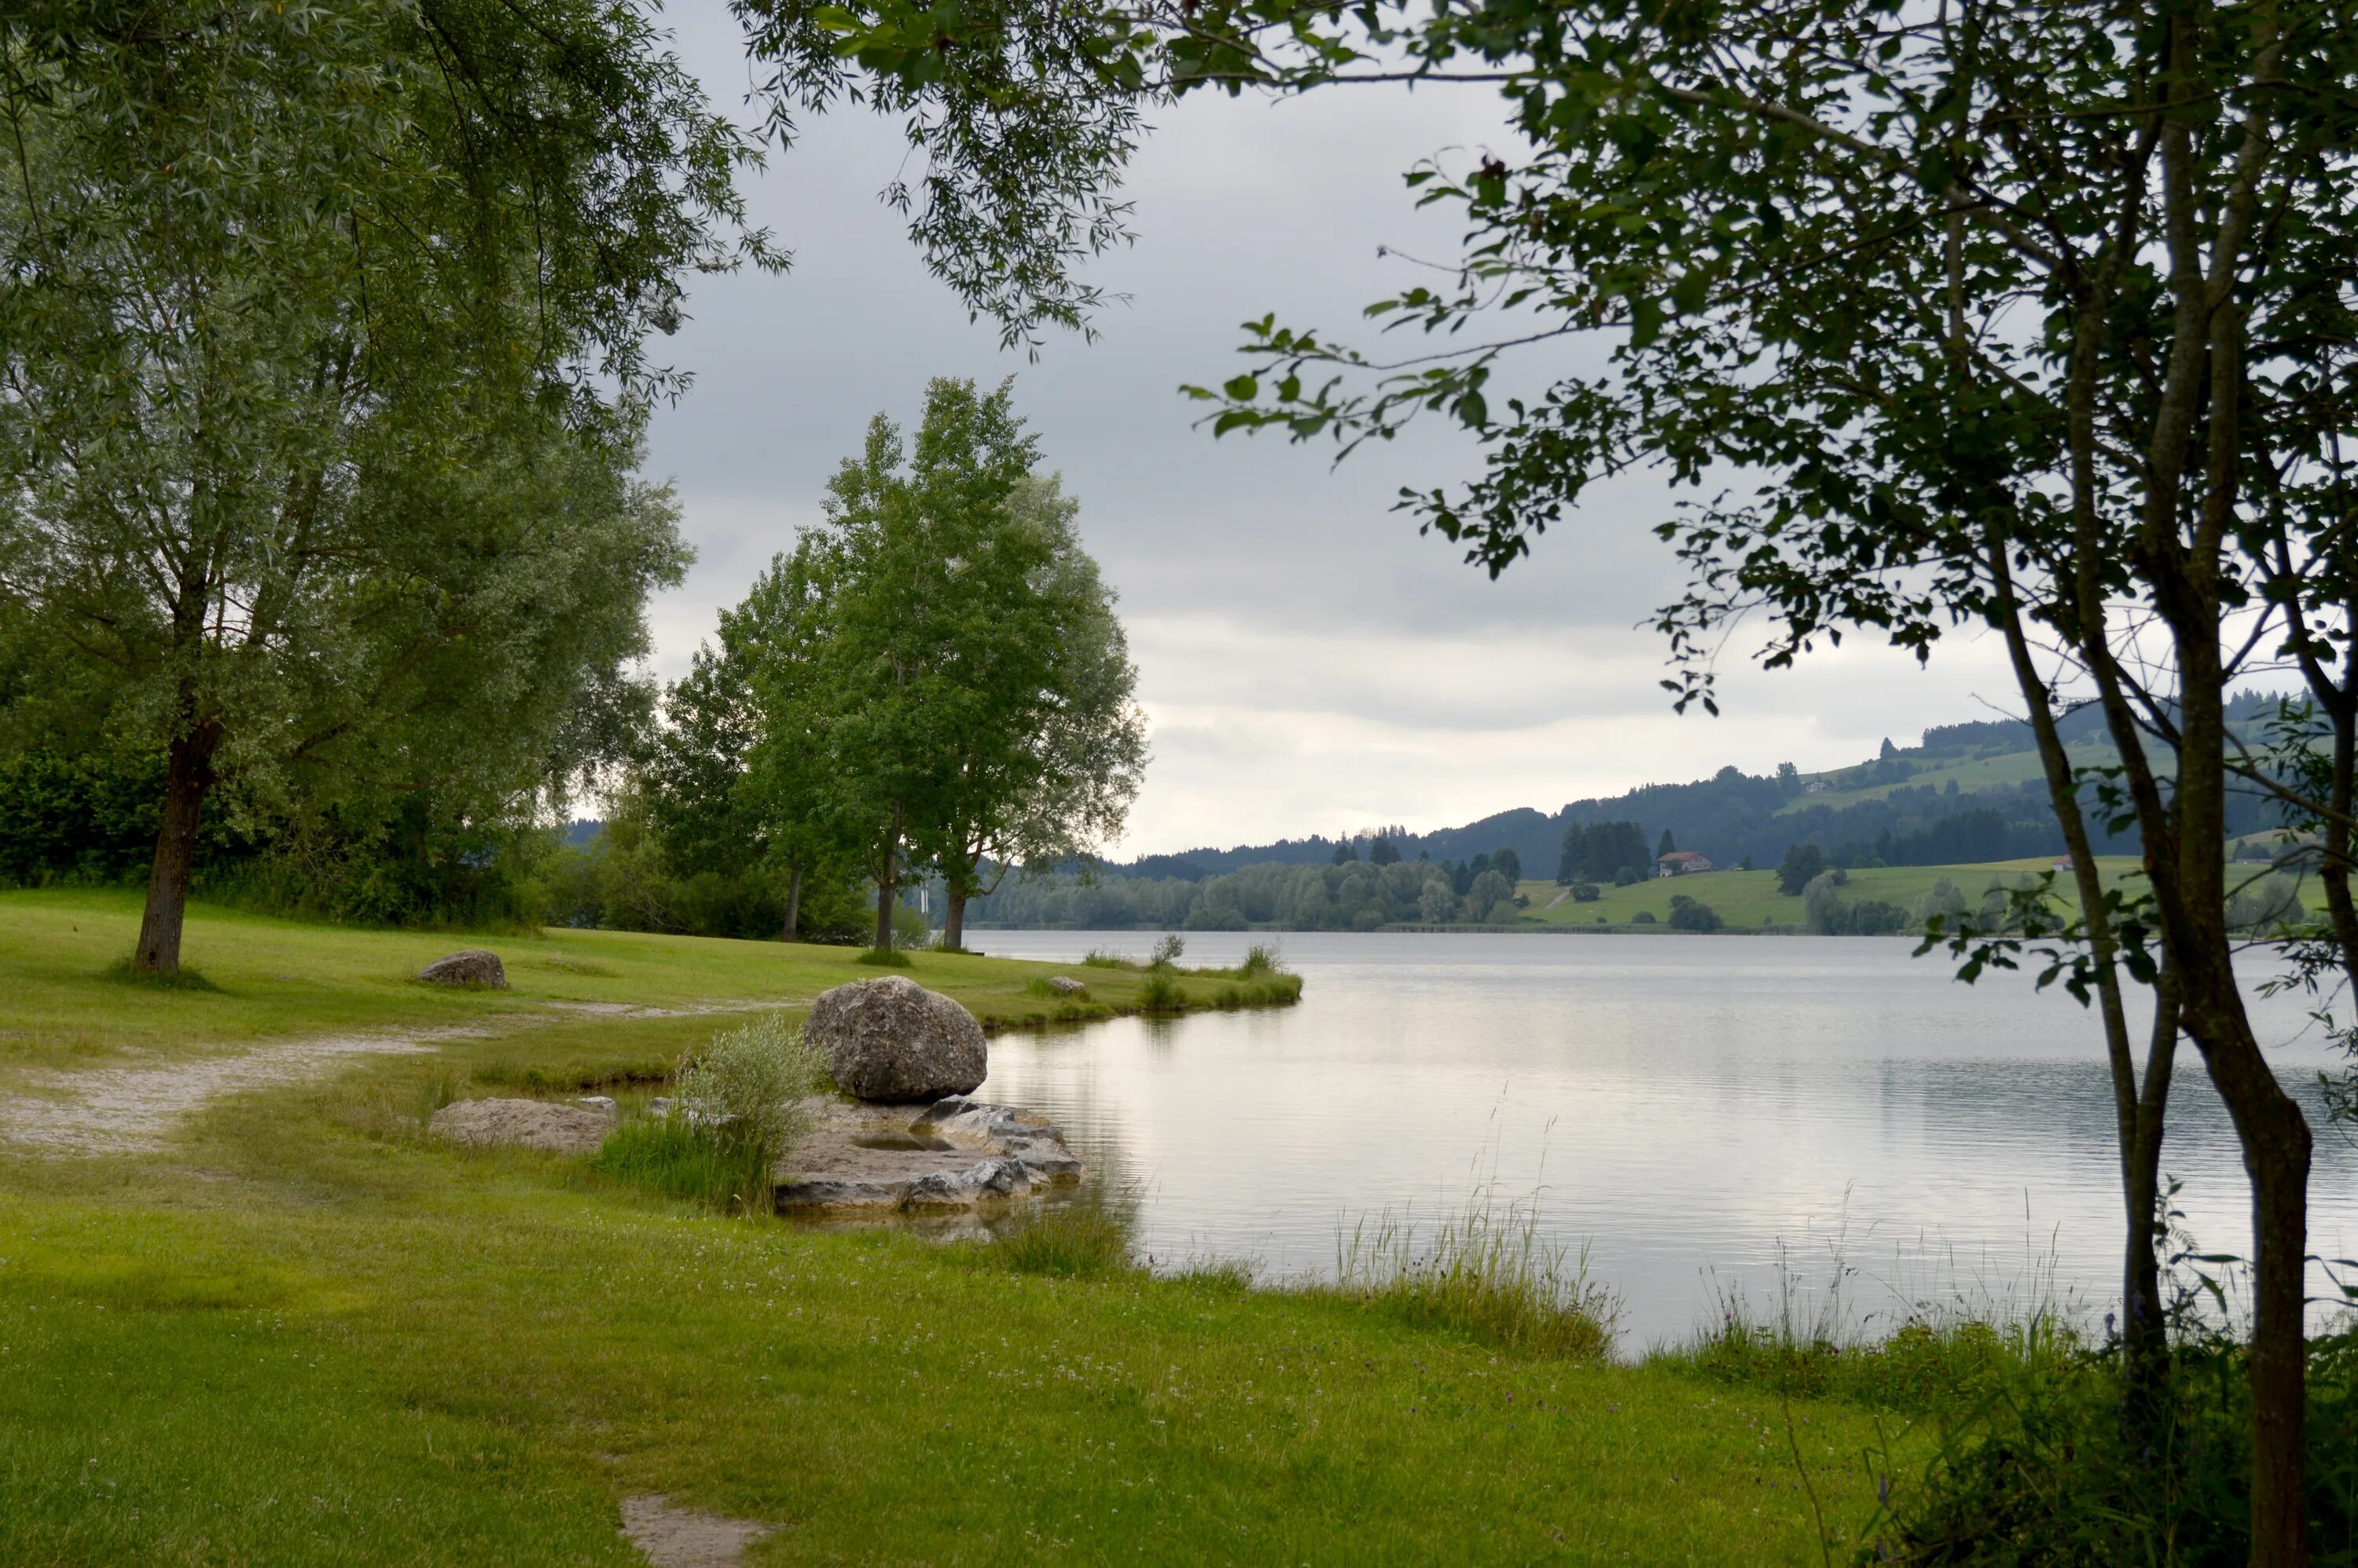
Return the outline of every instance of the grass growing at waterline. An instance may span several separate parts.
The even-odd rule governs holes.
[[[1585,1259],[1540,1237],[1535,1214],[1525,1206],[1499,1206],[1479,1199],[1422,1231],[1412,1218],[1389,1214],[1357,1224],[1340,1241],[1334,1293],[1346,1300],[1373,1307],[1412,1327],[1449,1331],[1524,1355],[1601,1361],[1612,1353],[1617,1310],[1607,1289],[1587,1278]]]
[[[826,988],[873,975],[849,948],[600,931],[551,930],[531,937],[327,927],[196,903],[189,908],[186,952],[204,985],[111,984],[105,978],[135,943],[142,901],[129,890],[0,891],[0,1086],[18,1068],[81,1065],[136,1052],[145,1060],[197,1058],[271,1040],[389,1030],[460,1028],[502,1032],[545,1027],[560,1011],[589,1005],[668,1009],[806,1005]],[[1087,997],[1050,1000],[1029,989],[1059,967],[1021,960],[904,950],[909,978],[960,1000],[990,1031],[1079,1022],[1139,1011],[1146,976],[1136,970],[1094,972]],[[471,944],[500,952],[511,984],[508,990],[451,990],[415,982],[415,972],[433,959]],[[1271,975],[1240,993],[1240,1005],[1279,1005],[1299,999],[1299,978]],[[1181,974],[1174,981],[1187,1010],[1219,1006],[1224,980]]]
[[[1135,1201],[1108,1195],[1102,1185],[1090,1185],[1068,1200],[1033,1205],[1001,1227],[981,1254],[987,1261],[1017,1273],[1069,1279],[1105,1278],[1135,1269],[1130,1242],[1136,1218]]]
[[[770,1161],[750,1141],[717,1136],[677,1117],[636,1116],[625,1120],[587,1161],[587,1167],[595,1176],[632,1188],[725,1212],[759,1213],[773,1194]]]

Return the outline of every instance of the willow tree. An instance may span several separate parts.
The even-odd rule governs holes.
[[[355,766],[372,761],[428,667],[484,701],[478,730],[548,673],[546,658],[581,626],[629,622],[591,661],[624,655],[646,587],[676,573],[682,556],[661,500],[628,486],[644,402],[679,384],[644,356],[644,337],[676,323],[684,271],[775,260],[761,234],[741,232],[732,171],[750,153],[633,10],[552,0],[367,0],[339,5],[211,0],[45,0],[0,16],[0,588],[53,639],[108,674],[121,732],[168,755],[162,816],[135,965],[176,970],[194,845],[209,793],[225,777],[256,780],[339,749]]]

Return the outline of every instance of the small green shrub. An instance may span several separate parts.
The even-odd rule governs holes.
[[[832,1086],[823,1060],[783,1014],[770,1014],[718,1036],[678,1076],[669,1116],[629,1120],[608,1138],[590,1163],[598,1173],[648,1190],[727,1210],[768,1211],[773,1171],[810,1129],[806,1099]]]
[[[1141,967],[1130,959],[1120,954],[1101,948],[1092,949],[1084,956],[1080,962],[1087,967],[1117,969],[1135,969]]]
[[[1651,911],[1640,910],[1632,914],[1631,921],[1632,925],[1652,925],[1659,924],[1658,918]]]
[[[1278,944],[1273,942],[1255,943],[1249,947],[1245,957],[1234,972],[1240,979],[1254,979],[1282,971],[1282,951]]]
[[[1174,967],[1184,955],[1185,946],[1184,937],[1176,932],[1164,934],[1155,944],[1152,951],[1149,962],[1151,968],[1164,968]]]
[[[896,948],[876,948],[871,947],[859,952],[852,960],[857,964],[867,966],[903,968],[911,967],[912,961],[905,953]]]
[[[1184,989],[1166,970],[1158,969],[1149,974],[1139,996],[1139,1006],[1150,1012],[1181,1011],[1186,1003]]]

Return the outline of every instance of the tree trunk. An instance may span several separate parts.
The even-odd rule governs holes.
[[[781,941],[791,943],[797,938],[799,905],[805,873],[801,867],[791,870]]]
[[[222,737],[219,724],[207,719],[170,742],[162,816],[134,967],[138,971],[157,974],[178,974],[187,899],[204,795],[213,778],[210,762]]]
[[[952,881],[946,886],[945,911],[942,943],[949,950],[962,950],[964,916],[967,895],[962,888]]]
[[[2124,1422],[2133,1461],[2155,1449],[2146,1441],[2163,1409],[2169,1371],[2167,1327],[2160,1291],[2159,1253],[2163,1238],[2160,1211],[2159,1167],[2179,1024],[2178,986],[2165,957],[2155,982],[2156,1013],[2132,1142],[2123,1167],[2127,1229],[2123,1287]]]
[[[892,914],[897,880],[892,871],[888,869],[878,880],[878,885],[873,947],[878,951],[890,951],[893,946]]]

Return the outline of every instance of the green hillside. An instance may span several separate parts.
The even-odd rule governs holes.
[[[1670,879],[1654,878],[1624,888],[1604,887],[1597,902],[1574,903],[1563,889],[1549,881],[1525,881],[1518,891],[1531,901],[1528,919],[1560,926],[1631,927],[1640,911],[1653,914],[1657,923],[1667,921],[1673,894],[1693,897],[1717,912],[1730,931],[1755,930],[1763,926],[1801,925],[1802,899],[1779,893],[1773,871],[1723,871]],[[1880,900],[1909,909],[1944,874],[1976,903],[1995,879],[2045,871],[2054,863],[2049,859],[2030,859],[1963,865],[1867,868],[1852,871],[1842,892],[1847,901]],[[2136,857],[2102,857],[2099,861],[2107,888],[2144,875]],[[2058,877],[2055,890],[2058,907],[2074,904],[2068,878]]]

